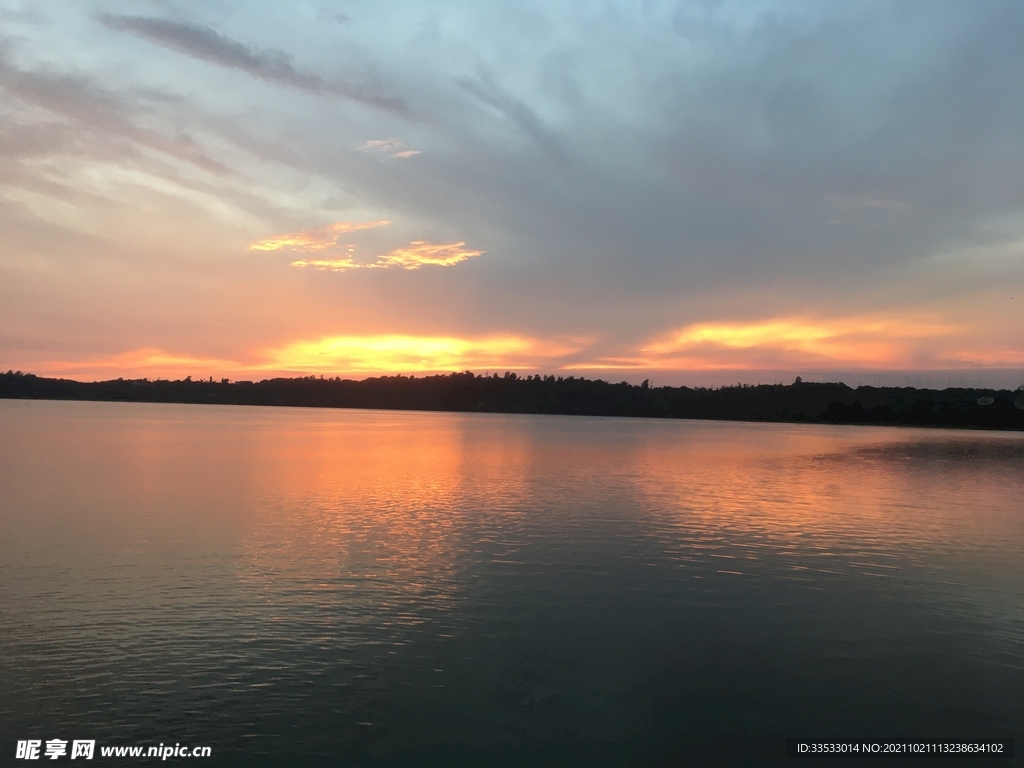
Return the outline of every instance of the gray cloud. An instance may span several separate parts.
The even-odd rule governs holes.
[[[21,69],[13,63],[7,51],[0,47],[0,88],[24,102],[44,109],[56,116],[74,121],[80,125],[110,136],[118,136],[193,164],[211,173],[220,174],[230,173],[225,166],[209,157],[189,135],[169,136],[153,129],[140,126],[133,120],[133,110],[121,100],[116,93],[98,86],[88,78],[72,74]],[[64,138],[66,147],[80,142],[64,132]]]
[[[861,3],[854,9],[799,7],[789,15],[770,13],[739,21],[702,18],[680,21],[675,38],[656,19],[580,21],[580,27],[539,26],[528,35],[492,31],[494,19],[482,12],[462,29],[487,63],[447,78],[436,75],[423,84],[420,99],[446,105],[437,118],[435,152],[420,166],[398,172],[354,166],[347,158],[329,158],[321,167],[368,199],[426,220],[447,222],[461,237],[488,244],[494,285],[470,295],[498,315],[493,291],[516,295],[508,311],[542,327],[554,317],[572,314],[583,324],[599,323],[644,332],[656,323],[678,322],[710,311],[759,313],[899,299],[930,290],[928,280],[912,281],[903,270],[958,243],[979,242],[992,218],[1024,213],[1019,157],[1024,156],[1024,48],[1013,43],[1024,33],[1022,6],[1003,2],[968,11],[956,3],[922,4]],[[433,39],[410,61],[443,61],[448,39]],[[398,51],[396,68],[411,67]],[[313,144],[330,139],[309,131]]]
[[[489,72],[479,71],[476,78],[461,78],[458,82],[466,91],[501,113],[523,133],[533,139],[540,148],[553,159],[564,162],[566,158],[566,152],[558,138],[526,103],[516,99],[500,87]]]
[[[401,113],[406,111],[406,105],[401,99],[380,95],[361,85],[334,80],[330,81],[314,73],[303,72],[293,65],[293,56],[281,50],[261,50],[247,46],[223,35],[208,27],[158,18],[117,15],[104,13],[96,17],[108,29],[127,32],[187,55],[226,67],[240,70],[265,81],[298,89],[315,94],[338,95],[382,109]]]

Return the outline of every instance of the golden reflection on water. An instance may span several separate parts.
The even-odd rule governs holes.
[[[865,564],[861,572],[885,575],[892,560],[944,558],[965,565],[993,550],[1021,552],[1023,439],[1018,435],[916,430],[399,412],[65,403],[5,404],[7,508],[35,511],[8,523],[7,552],[13,558],[40,537],[33,527],[54,523],[79,532],[75,548],[112,534],[143,549],[187,538],[197,547],[237,547],[235,570],[242,583],[266,585],[275,573],[330,589],[354,579],[382,579],[399,593],[433,595],[434,604],[451,599],[460,573],[479,559],[510,560],[532,539],[573,539],[586,545],[608,535],[653,536],[671,556],[741,558],[785,557],[798,569],[806,558],[844,557]],[[47,482],[14,482],[44,470]]]
[[[488,437],[458,414],[400,414],[380,412],[319,412],[297,420],[286,430],[273,429],[260,436],[263,469],[257,474],[256,505],[241,544],[237,578],[265,599],[289,609],[301,604],[346,610],[352,621],[411,627],[455,608],[467,567],[478,555],[480,547],[495,542],[494,532],[521,515],[532,455],[530,442],[524,434],[490,423]],[[480,517],[500,516],[502,524],[480,525]]]
[[[587,541],[620,532],[657,540],[665,555],[682,566],[700,564],[722,574],[763,575],[783,563],[787,569],[888,578],[906,568],[957,571],[960,579],[985,566],[981,561],[998,542],[1003,554],[1021,550],[1020,484],[1004,482],[1023,454],[1020,436],[878,429],[469,415],[321,412],[295,415],[291,426],[262,431],[249,446],[259,466],[253,473],[255,507],[241,543],[244,556],[237,575],[243,582],[270,590],[279,577],[307,586],[299,592],[311,600],[351,600],[358,580],[376,579],[394,600],[413,600],[420,609],[451,610],[467,569],[490,551],[490,562],[516,562],[517,553],[535,539]],[[972,460],[960,449],[980,443],[990,446]]]
[[[259,500],[251,525],[242,541],[244,567],[238,577],[251,582],[281,574],[326,589],[353,587],[357,579],[380,579],[399,591],[415,595],[445,582],[458,560],[457,518],[454,514],[463,483],[463,452],[458,430],[442,426],[428,430],[402,429],[400,421],[384,416],[365,423],[356,422],[345,429],[333,422],[267,435],[268,447],[275,456],[259,479]],[[447,590],[442,588],[431,597],[434,602],[445,600]]]
[[[719,561],[718,573],[778,579],[782,567],[817,589],[828,588],[820,576],[841,575],[886,579],[949,580],[964,586],[985,584],[987,593],[1024,594],[1017,563],[1024,555],[1024,499],[1021,469],[1024,464],[1024,440],[1018,435],[875,428],[839,429],[747,424],[716,434],[714,443],[687,439],[647,452],[637,482],[643,508],[666,553],[685,567]]]

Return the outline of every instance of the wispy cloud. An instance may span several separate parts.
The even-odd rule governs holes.
[[[331,259],[304,259],[291,262],[292,267],[311,267],[317,269],[343,272],[355,269],[380,269],[399,268],[407,270],[415,270],[425,266],[434,266],[449,267],[481,255],[485,252],[466,248],[464,242],[438,244],[422,241],[413,241],[410,245],[377,257],[377,261],[370,263],[360,263],[353,259],[351,249],[344,257]]]
[[[422,153],[418,150],[401,150],[403,145],[401,141],[397,139],[391,138],[389,139],[379,139],[369,140],[359,147],[360,151],[367,152],[372,152],[389,153],[390,157],[402,159],[411,157]]]
[[[397,139],[374,139],[366,142],[360,146],[360,151],[392,152],[398,150],[402,145],[401,141]]]
[[[833,207],[840,210],[869,209],[903,211],[910,209],[905,201],[879,197],[863,196],[833,196],[829,198]]]
[[[776,318],[752,322],[699,323],[684,327],[646,345],[642,351],[658,355],[685,352],[706,345],[734,350],[775,349],[840,359],[845,362],[864,361],[881,361],[891,357],[896,350],[910,341],[942,337],[958,330],[957,326],[931,319],[909,316],[879,316],[869,317],[817,319],[809,318]]]
[[[366,265],[354,261],[350,256],[333,259],[304,259],[291,262],[290,266],[297,267],[311,267],[315,269],[342,272],[354,269],[364,268]]]
[[[136,144],[192,164],[216,175],[224,176],[231,173],[225,166],[209,157],[198,143],[187,134],[170,135],[139,124],[136,118],[139,110],[118,93],[102,87],[90,78],[77,74],[60,73],[46,70],[35,71],[18,68],[5,46],[0,46],[0,89],[28,105],[41,108],[52,115],[74,122],[77,128],[69,133],[64,149],[80,153],[85,138],[108,138],[105,150],[108,155],[117,154],[115,147],[109,146],[111,140],[126,139]],[[37,121],[30,131],[39,138],[41,132],[52,131],[54,126],[40,126]]]
[[[413,270],[426,266],[452,266],[483,254],[485,251],[466,248],[463,241],[448,243],[433,243],[425,241],[413,241],[408,245],[379,256],[372,262],[357,262],[354,257],[354,246],[349,245],[343,255],[333,256],[326,254],[320,258],[301,259],[291,262],[291,266],[343,272],[356,269],[382,269],[397,268]],[[323,227],[278,235],[251,243],[247,249],[254,251],[322,252],[342,249],[337,243],[338,235],[390,225],[391,221],[379,220],[362,222],[336,222]]]
[[[336,222],[323,227],[275,236],[267,239],[251,243],[247,249],[261,251],[320,251],[335,247],[338,236],[342,234],[385,226],[392,222],[385,220],[361,222]]]
[[[181,53],[226,67],[240,70],[265,81],[323,95],[339,95],[382,109],[398,112],[406,112],[406,104],[400,99],[378,95],[362,85],[335,80],[328,80],[317,74],[303,71],[294,66],[292,55],[280,50],[255,48],[231,39],[206,26],[152,17],[130,16],[104,13],[97,16],[100,23],[110,29],[130,33]]]
[[[437,244],[421,241],[414,241],[408,246],[397,249],[388,254],[378,257],[378,262],[369,266],[382,268],[397,267],[409,270],[417,269],[423,266],[452,266],[483,254],[485,251],[467,249],[464,242]]]

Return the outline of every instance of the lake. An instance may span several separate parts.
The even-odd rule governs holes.
[[[1024,737],[1024,434],[963,431],[573,417],[4,400],[0,404],[0,729],[8,759],[21,739],[88,739],[100,745],[207,745],[213,753],[202,765],[500,766],[784,765],[785,738],[1018,738]]]

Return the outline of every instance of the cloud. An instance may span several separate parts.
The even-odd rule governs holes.
[[[251,243],[247,249],[251,251],[320,251],[335,247],[337,238],[340,234],[375,228],[388,225],[392,222],[385,220],[361,222],[336,222],[324,227],[286,234],[279,235],[263,240]]]
[[[424,241],[413,241],[409,245],[377,257],[376,261],[369,263],[357,262],[354,258],[354,246],[348,246],[343,256],[308,259],[301,259],[291,262],[290,266],[343,272],[355,269],[382,269],[397,268],[413,270],[426,266],[452,266],[483,254],[484,251],[465,248],[465,242],[441,243],[432,243]],[[385,220],[360,222],[336,222],[323,227],[275,236],[251,243],[247,250],[256,251],[321,252],[340,248],[336,241],[340,234],[386,226],[392,222]]]
[[[386,153],[390,153],[390,157],[402,159],[411,157],[422,153],[417,150],[405,150],[399,151],[403,145],[401,141],[397,139],[376,139],[365,142],[359,149],[365,152],[372,151]]]
[[[5,49],[0,46],[0,87],[27,105],[41,108],[52,115],[78,124],[74,140],[64,142],[64,149],[70,152],[80,151],[84,133],[99,137],[125,139],[197,166],[208,172],[222,176],[231,174],[228,168],[208,156],[200,145],[187,134],[170,135],[138,124],[135,113],[141,111],[128,103],[116,92],[99,86],[91,79],[81,75],[27,70],[17,67]],[[44,124],[36,117],[30,130],[34,132],[53,131],[53,126]],[[108,146],[103,149],[110,155],[117,151]]]
[[[413,241],[409,246],[395,250],[388,254],[378,257],[378,262],[369,266],[382,268],[397,267],[409,270],[417,269],[423,266],[452,266],[472,258],[482,255],[484,251],[466,249],[464,242],[437,244],[421,241]]]
[[[104,13],[97,16],[100,23],[110,29],[130,33],[186,55],[245,72],[264,81],[295,88],[314,94],[339,95],[379,108],[396,112],[406,112],[406,105],[402,100],[373,93],[363,86],[339,81],[329,81],[319,75],[296,69],[291,54],[275,49],[263,50],[245,45],[204,26],[151,17],[129,16]]]
[[[799,369],[803,367],[832,368],[899,369],[969,365],[999,366],[1020,364],[1024,353],[998,348],[998,341],[979,345],[976,331],[967,324],[948,322],[935,317],[911,314],[889,314],[835,318],[774,318],[749,322],[717,322],[695,323],[661,335],[626,354],[573,363],[564,367],[575,370],[716,370]]]
[[[397,139],[374,139],[366,142],[360,147],[360,151],[366,151],[389,152],[397,150],[402,146],[402,142]]]
[[[356,269],[382,269],[399,268],[407,270],[415,270],[425,266],[452,266],[483,254],[483,251],[464,248],[465,242],[438,244],[421,241],[413,241],[410,245],[377,257],[377,261],[372,263],[355,262],[351,255],[351,248],[345,257],[333,259],[304,259],[291,262],[292,267],[311,267],[322,270],[345,271]],[[318,250],[331,246],[327,245],[307,250]],[[272,250],[270,247],[262,250]]]
[[[947,335],[959,326],[922,318],[893,316],[863,317],[824,319],[786,318],[749,322],[698,323],[687,326],[645,346],[644,351],[660,354],[677,352],[702,344],[713,344],[732,349],[744,349],[772,346],[834,356],[848,355],[866,341],[872,342],[882,338],[906,340],[932,338]]]
[[[830,196],[833,207],[839,210],[870,209],[900,211],[905,211],[910,208],[904,201],[866,196]]]
[[[342,272],[354,269],[364,268],[366,265],[356,262],[350,257],[347,256],[343,258],[331,259],[304,259],[291,262],[289,266],[298,267],[310,267],[320,270],[326,270]]]

